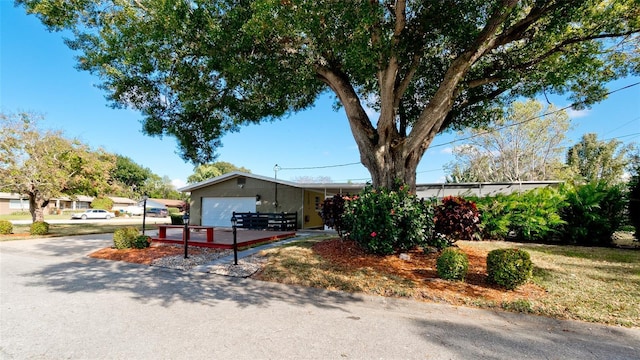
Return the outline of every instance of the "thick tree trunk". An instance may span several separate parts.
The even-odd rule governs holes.
[[[35,191],[28,194],[29,198],[29,207],[33,222],[44,222],[44,208],[48,202],[48,201],[44,199],[38,190]]]
[[[391,189],[396,185],[409,185],[410,191],[415,192],[416,188],[416,170],[422,154],[410,153],[406,153],[401,150],[382,150],[388,146],[378,146],[378,150],[373,153],[367,154],[360,154],[365,166],[370,172],[372,179],[372,185],[375,187],[383,187]]]

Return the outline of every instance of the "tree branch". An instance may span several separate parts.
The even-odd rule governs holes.
[[[358,143],[369,145],[377,139],[376,132],[361,104],[358,95],[347,79],[345,74],[339,72],[323,66],[316,66],[316,72],[319,79],[330,87],[338,97],[344,108],[355,138]]]
[[[563,41],[556,45],[545,53],[539,57],[528,62],[520,64],[512,69],[523,69],[537,64],[554,54],[563,51],[566,46],[574,44],[593,40],[618,37],[627,36],[638,33],[640,33],[640,29],[638,30],[631,30],[626,32],[620,33],[615,33],[601,34],[595,35],[576,38],[567,39]]]
[[[473,63],[494,46],[495,35],[510,13],[517,4],[518,0],[503,0],[490,17],[471,47],[457,57],[446,72],[443,81],[429,103],[423,110],[407,140],[408,151],[420,148],[425,150],[430,142],[440,130],[447,114],[453,106],[456,92],[460,83]]]

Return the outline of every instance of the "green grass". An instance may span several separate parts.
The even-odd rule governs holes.
[[[131,224],[120,224],[94,223],[78,222],[80,223],[68,224],[50,224],[49,234],[36,236],[24,236],[23,234],[29,233],[30,225],[13,224],[13,234],[5,235],[0,235],[0,241],[21,240],[36,238],[51,237],[58,237],[93,234],[108,233],[112,233],[119,228],[130,227],[132,226],[142,228],[141,225]],[[145,224],[145,229],[149,230],[153,230],[157,229],[157,225],[153,224]]]
[[[460,245],[488,251],[499,248],[516,247],[529,251],[534,265],[533,282],[547,291],[542,297],[534,297],[499,303],[479,297],[468,301],[468,305],[486,308],[500,308],[509,311],[542,315],[562,319],[573,319],[591,322],[640,328],[640,250],[608,248],[544,245],[501,242],[476,242],[460,241]],[[322,238],[298,242],[262,252],[269,259],[259,278],[264,280],[343,291],[356,292],[386,296],[411,297],[416,293],[412,283],[405,279],[368,269],[351,269],[333,264],[314,254],[311,247]]]

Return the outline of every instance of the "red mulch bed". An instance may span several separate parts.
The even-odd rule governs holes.
[[[487,300],[499,302],[520,299],[532,299],[544,296],[545,290],[535,284],[529,283],[510,291],[489,283],[487,279],[486,266],[486,260],[487,252],[468,247],[460,246],[461,250],[467,254],[469,261],[469,270],[465,281],[447,281],[438,278],[436,268],[438,253],[425,253],[421,250],[408,251],[409,260],[401,260],[398,255],[379,256],[367,254],[352,241],[344,241],[337,239],[317,243],[313,248],[314,252],[325,259],[349,269],[370,268],[411,280],[422,297],[429,300],[443,300],[455,304],[462,304],[470,298],[480,298]]]
[[[126,249],[104,248],[90,254],[89,257],[101,259],[130,262],[149,265],[154,260],[162,257],[180,255],[184,254],[184,248],[180,246],[161,245],[157,246],[153,246],[143,249]],[[202,253],[202,249],[194,247],[189,247],[188,254],[195,255]]]
[[[425,253],[420,250],[414,250],[407,252],[410,260],[401,260],[398,255],[380,256],[367,254],[353,242],[335,239],[318,243],[313,246],[313,251],[324,259],[340,265],[347,269],[369,268],[411,280],[414,284],[418,297],[423,300],[440,301],[462,305],[474,299],[480,299],[497,302],[539,298],[545,295],[545,290],[535,284],[529,283],[510,291],[491,284],[487,281],[486,266],[486,251],[460,246],[467,255],[469,260],[469,270],[465,281],[447,281],[438,278],[436,268],[437,253]],[[119,250],[111,248],[105,248],[88,255],[94,258],[123,261],[144,264],[150,264],[154,259],[183,254],[185,250],[180,246],[159,245],[143,249],[133,249]],[[189,254],[199,254],[203,250],[196,247],[189,247]]]

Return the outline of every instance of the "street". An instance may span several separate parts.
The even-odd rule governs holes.
[[[2,242],[0,248],[0,359],[212,359],[325,359],[329,358],[382,359],[640,359],[640,330],[508,313],[326,291],[202,273],[189,273],[141,265],[87,258],[88,253],[111,244],[112,234]]]

